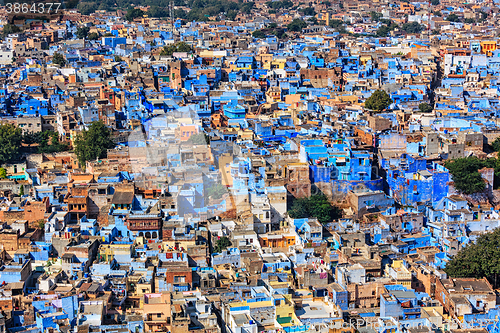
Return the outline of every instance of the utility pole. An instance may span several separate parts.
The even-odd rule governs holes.
[[[176,39],[174,37],[174,25],[173,8],[173,1],[170,1],[169,4],[169,14],[170,18],[171,28],[172,39]]]
[[[429,0],[428,5],[428,22],[427,26],[428,34],[429,44],[431,40],[430,35],[431,34],[430,30],[431,10],[431,0]]]

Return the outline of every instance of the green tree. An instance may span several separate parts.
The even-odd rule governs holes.
[[[430,104],[426,103],[420,103],[419,105],[419,109],[422,113],[423,112],[427,113],[432,111],[433,109],[433,108]]]
[[[98,40],[99,38],[99,34],[95,32],[91,32],[93,33],[88,34],[87,39],[90,40]]]
[[[7,177],[7,173],[5,168],[1,167],[0,168],[0,179],[6,179]]]
[[[176,46],[174,44],[170,44],[172,45],[164,46],[163,48],[161,52],[160,51],[160,56],[170,56],[177,51]]]
[[[257,39],[262,39],[266,37],[266,34],[261,30],[257,30],[252,33],[252,36]]]
[[[161,56],[171,56],[174,54],[172,53],[181,52],[185,52],[190,53],[193,51],[192,47],[188,44],[184,42],[178,42],[180,43],[173,44],[167,45],[169,46],[164,46],[161,52],[160,53]]]
[[[191,46],[185,42],[180,42],[176,44],[177,50],[177,52],[185,52],[189,53],[193,51],[193,50]]]
[[[39,142],[40,134],[40,132],[35,133],[31,132],[25,132],[27,133],[23,134],[22,140],[24,144],[29,145],[31,145]]]
[[[307,27],[307,23],[304,21],[300,19],[294,19],[292,22],[287,25],[288,30],[296,32],[301,32],[302,30],[303,29]]]
[[[332,205],[324,194],[317,194],[307,198],[303,198],[295,199],[293,203],[291,208],[288,213],[290,217],[295,218],[311,218],[309,217],[317,218],[320,223],[328,223],[340,217],[341,217],[341,211],[337,207]]]
[[[269,8],[276,9],[286,9],[290,8],[294,6],[294,4],[292,1],[288,0],[283,0],[281,1],[267,1],[266,4]]]
[[[183,9],[179,8],[174,11],[174,17],[180,19],[186,19],[187,15],[186,11]]]
[[[460,20],[458,16],[455,14],[453,13],[447,16],[446,21],[453,22],[459,22]]]
[[[98,8],[98,6],[96,2],[91,2],[85,1],[87,2],[82,2],[78,3],[77,8],[80,13],[84,15],[88,15],[94,13]]]
[[[434,10],[433,15],[440,17],[442,17],[442,13],[439,11],[435,11]]]
[[[418,34],[424,30],[424,26],[420,24],[417,22],[412,22],[408,23],[404,23],[401,28],[404,31],[410,34]]]
[[[44,230],[45,222],[43,219],[40,219],[38,222],[38,228]]]
[[[207,135],[203,133],[197,133],[199,134],[194,134],[189,137],[188,142],[190,142],[196,145],[205,145],[209,143],[209,139]]]
[[[435,6],[439,5],[440,1],[438,0],[431,0],[431,4],[434,6]]]
[[[19,157],[19,149],[21,145],[23,136],[22,135],[22,129],[18,128],[11,124],[6,124],[4,125],[0,125],[0,164],[11,162]]]
[[[331,27],[341,34],[347,33],[344,23],[342,20],[338,20],[334,19],[335,20],[330,20],[329,25]]]
[[[52,63],[58,65],[62,67],[66,65],[66,60],[62,54],[55,52],[52,59]]]
[[[483,191],[485,188],[485,182],[478,170],[482,169],[485,165],[485,162],[480,160],[476,157],[470,157],[468,158],[461,158],[446,162],[445,166],[450,172],[452,176],[455,188],[462,193],[467,194],[471,194]]]
[[[214,248],[214,253],[220,253],[227,248],[232,245],[232,244],[228,237],[224,236],[222,237],[216,241],[216,244]]]
[[[131,22],[136,18],[142,17],[145,13],[145,12],[137,8],[132,8],[128,10],[125,16],[125,19],[130,22]]]
[[[475,243],[469,243],[466,247],[462,249],[446,264],[445,271],[450,278],[487,278],[492,284],[495,289],[499,284],[498,276],[500,273],[500,247],[497,245],[500,244],[500,228],[497,228],[492,232],[480,235]]]
[[[383,16],[383,14],[378,12],[371,11],[370,14],[371,20],[374,22],[379,21]]]
[[[20,190],[19,194],[21,197],[24,196],[25,192],[24,194],[24,185],[22,185],[20,186]]]
[[[123,60],[120,56],[116,55],[114,57],[114,61],[117,62],[121,62]]]
[[[315,16],[316,14],[315,10],[313,10],[315,9],[311,7],[308,7],[304,8],[300,9],[300,10],[304,16]]]
[[[226,16],[230,21],[234,21],[236,17],[238,14],[238,12],[234,10],[229,10],[226,15]]]
[[[307,22],[311,23],[309,24],[311,25],[317,25],[318,23],[318,21],[316,17],[313,16],[309,18],[308,17]]]
[[[210,185],[207,191],[207,199],[211,197],[213,199],[217,200],[221,199],[224,194],[227,193],[227,189],[223,184],[219,183],[215,183]]]
[[[280,28],[281,29],[276,29],[272,31],[273,36],[274,35],[279,39],[285,39],[287,36],[285,32],[285,30]]]
[[[108,127],[107,127],[100,121],[92,123],[89,128],[78,135],[75,141],[75,152],[81,165],[84,165],[86,161],[91,161],[99,158],[103,158],[106,156],[107,150],[113,148],[115,145],[111,138],[111,133]]]
[[[23,139],[25,143],[30,145],[34,144],[38,144],[38,153],[53,153],[58,152],[65,151],[69,149],[69,145],[67,143],[63,143],[59,141],[59,136],[57,132],[48,130],[48,131],[33,133],[34,134],[29,133],[24,135]]]
[[[80,39],[86,38],[90,30],[90,28],[88,27],[78,27],[77,29],[76,36],[79,40]]]
[[[467,18],[463,21],[465,22],[463,23],[472,24],[476,23],[475,19],[471,18]]]
[[[169,15],[169,14],[166,9],[158,7],[159,6],[151,6],[146,13],[149,17],[161,18],[166,17]]]
[[[493,142],[491,145],[492,149],[495,151],[500,152],[500,137],[497,137]]]
[[[376,32],[376,36],[381,37],[387,37],[389,33],[399,27],[398,26],[396,23],[392,22],[388,23],[390,24],[386,24],[379,27]],[[382,23],[382,20],[381,21]]]
[[[5,24],[3,27],[3,32],[2,32],[4,36],[5,36],[9,34],[21,32],[21,30],[18,26],[11,24]]]
[[[372,94],[365,102],[365,107],[371,110],[379,112],[385,109],[390,106],[393,102],[389,95],[383,90],[376,90],[376,91],[372,93]]]

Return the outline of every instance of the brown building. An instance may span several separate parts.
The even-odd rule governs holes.
[[[285,176],[286,188],[289,193],[295,198],[311,197],[311,182],[309,176],[309,168],[308,164],[304,163],[291,163],[286,166],[285,171]]]
[[[484,313],[496,306],[496,295],[491,285],[486,278],[481,279],[469,278],[454,278],[452,279],[440,279],[436,281],[436,291],[435,296],[438,301],[440,301],[446,311],[454,317],[460,317],[466,314],[478,313]]]
[[[309,69],[300,69],[300,76],[302,80],[310,80],[313,87],[318,88],[327,87],[332,84],[338,87],[342,86],[343,82],[342,69],[339,67],[332,68],[325,68],[317,69],[313,68]]]
[[[87,195],[83,196],[70,196],[67,198],[68,210],[70,214],[70,220],[73,221],[78,221],[85,215],[89,216],[88,215],[89,211],[88,212],[88,207],[89,199]]]

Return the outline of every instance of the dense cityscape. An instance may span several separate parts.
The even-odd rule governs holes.
[[[0,333],[128,333],[162,332],[177,333],[427,333],[500,333],[500,85],[500,3],[494,1],[318,0],[313,1],[147,0],[36,2],[4,1],[0,7]]]

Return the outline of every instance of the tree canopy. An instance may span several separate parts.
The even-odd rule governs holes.
[[[213,197],[211,198],[217,200],[221,199],[224,194],[228,192],[226,187],[220,183],[215,183],[208,187],[207,194],[208,197]]]
[[[298,11],[302,12],[303,15],[308,16],[312,16],[316,15],[316,10],[315,12],[314,8],[310,7],[304,7],[306,8],[302,8]]]
[[[52,59],[52,63],[58,65],[62,67],[66,65],[66,60],[62,54],[55,52]]]
[[[91,32],[93,33],[89,33],[87,37],[88,40],[95,40],[99,39],[99,34],[95,32]]]
[[[491,145],[492,149],[497,152],[500,152],[500,137],[497,137],[493,142]]]
[[[454,185],[456,189],[465,194],[471,194],[483,191],[485,188],[485,182],[478,171],[486,166],[486,161],[481,160],[476,157],[471,157],[467,158],[460,158],[445,163],[445,167],[449,170],[453,178]]]
[[[4,36],[9,35],[7,34],[17,33],[21,31],[21,30],[18,26],[11,24],[5,24],[3,27],[3,32],[2,32]]]
[[[52,153],[64,151],[69,149],[68,144],[60,142],[58,133],[54,131],[47,130],[47,131],[32,133],[25,133],[23,136],[23,142],[28,145],[38,144],[37,151],[39,153]]]
[[[145,13],[145,12],[137,8],[132,8],[128,10],[125,16],[125,19],[130,22],[134,20],[136,18],[142,17]]]
[[[22,141],[22,129],[18,128],[12,124],[5,124],[0,126],[0,164],[8,163],[13,161],[19,157],[20,152],[20,148]]]
[[[365,107],[371,110],[379,112],[385,109],[391,105],[393,101],[392,100],[389,95],[388,93],[383,90],[376,90],[376,91],[372,93],[372,94],[365,102]]]
[[[388,20],[382,20],[381,18],[380,22],[386,23],[378,28],[376,32],[376,36],[379,37],[387,37],[389,33],[399,27],[398,26],[396,23]]]
[[[430,104],[423,102],[425,103],[420,103],[419,105],[419,109],[422,113],[423,112],[427,113],[432,111],[433,109],[433,108]]]
[[[188,0],[187,3],[191,10],[187,14],[187,20],[192,21],[194,20],[199,21],[207,21],[209,17],[216,16],[223,13],[226,13],[226,16],[236,17],[235,13],[240,12],[247,14],[250,13],[254,6],[254,2],[238,2],[226,0]]]
[[[105,126],[100,120],[91,124],[88,130],[81,132],[77,137],[75,141],[75,152],[81,165],[84,165],[86,161],[89,161],[106,157],[107,150],[113,148],[115,145],[111,138],[111,133],[108,127]]]
[[[417,22],[412,22],[408,23],[404,23],[401,28],[404,31],[409,34],[417,34],[421,33],[424,29],[425,27]]]
[[[383,16],[383,14],[378,12],[371,11],[370,14],[370,16],[371,20],[375,22],[375,21],[379,21]]]
[[[497,245],[500,244],[500,227],[491,232],[481,235],[476,242],[468,245],[459,251],[446,265],[445,270],[449,277],[454,278],[487,278],[493,284],[494,288],[498,287],[498,275],[500,272],[500,247]]]
[[[453,22],[459,22],[460,20],[458,16],[456,14],[452,13],[453,14],[448,15],[446,19],[446,21]]]
[[[209,17],[225,13],[229,19],[234,19],[239,12],[249,14],[254,7],[254,2],[239,2],[227,0],[173,0],[174,6],[186,6],[191,9],[188,13],[181,8],[174,9],[174,18],[202,21],[207,21]],[[118,9],[128,9],[125,18],[129,21],[145,15],[152,17],[164,18],[169,16],[168,9],[169,5],[172,0],[142,0],[140,5],[149,7],[147,12],[132,7],[138,3],[131,0],[85,0],[78,3],[74,0],[70,0],[72,6],[76,6],[81,14],[88,15],[98,10],[103,10],[114,11]],[[284,0],[283,3],[287,3],[288,0]],[[73,8],[68,5],[67,8]]]
[[[222,237],[216,241],[216,244],[214,248],[214,253],[220,253],[227,248],[232,245],[232,244],[228,237],[224,236]]]
[[[296,32],[301,32],[302,30],[303,29],[307,27],[307,23],[304,21],[300,19],[294,19],[292,22],[287,25],[288,30]]]
[[[332,205],[324,194],[317,194],[307,198],[303,198],[295,199],[293,203],[291,208],[288,213],[290,217],[295,218],[311,218],[309,217],[317,218],[320,223],[328,223],[340,217],[341,217],[341,211],[337,207]]]
[[[261,39],[266,37],[266,34],[261,30],[257,30],[253,32],[252,35],[254,38]]]
[[[188,142],[190,142],[196,145],[205,145],[209,143],[209,137],[204,133],[196,133],[198,134],[194,134],[189,137]]]
[[[163,8],[156,6],[151,6],[146,13],[149,17],[161,18],[168,17],[169,15],[168,10],[167,8]]]
[[[286,9],[290,8],[294,6],[293,2],[289,0],[283,0],[281,1],[267,1],[266,4],[270,9],[278,10],[281,9]]]
[[[172,53],[181,52],[185,52],[189,53],[193,51],[192,47],[190,45],[185,42],[179,42],[175,44],[171,44],[167,46],[164,46],[160,54],[162,56],[171,56],[174,54]]]
[[[82,38],[86,38],[90,30],[90,28],[88,27],[78,27],[76,33],[77,38],[82,39]]]
[[[333,28],[338,32],[342,34],[348,33],[347,32],[344,22],[342,20],[338,20],[334,19],[335,20],[330,20],[329,25],[329,26]]]

